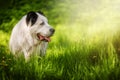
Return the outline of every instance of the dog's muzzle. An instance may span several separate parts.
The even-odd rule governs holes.
[[[49,28],[50,34],[51,35],[45,36],[44,36],[39,33],[37,33],[37,37],[38,37],[40,41],[50,42],[51,41],[50,37],[54,34],[55,30],[56,29],[51,28],[50,30]]]

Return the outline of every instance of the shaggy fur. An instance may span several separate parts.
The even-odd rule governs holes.
[[[50,37],[53,35],[55,30],[48,24],[48,20],[47,19],[43,14],[39,12],[34,12],[32,11],[30,12],[26,15],[22,17],[22,18],[15,26],[12,31],[10,39],[9,46],[11,51],[14,55],[24,53],[25,60],[26,59],[28,59],[29,58],[31,54],[36,53],[39,55],[40,55],[44,56],[45,54],[48,43],[50,41]]]

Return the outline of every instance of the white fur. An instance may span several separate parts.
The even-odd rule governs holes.
[[[38,16],[38,18],[36,22],[31,27],[31,23],[30,22],[27,26],[26,21],[26,15],[24,16],[23,17],[15,26],[12,31],[9,44],[11,52],[15,55],[17,54],[24,53],[25,59],[28,59],[32,53],[36,53],[40,55],[40,51],[41,53],[41,55],[44,56],[45,54],[48,42],[40,41],[36,35],[38,33],[39,33],[44,36],[48,36],[52,34],[50,33],[49,29],[52,28],[48,23],[47,18],[44,16],[38,13],[36,13]],[[44,22],[44,25],[40,25],[40,23],[41,23]]]

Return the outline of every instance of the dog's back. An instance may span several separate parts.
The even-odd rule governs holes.
[[[10,40],[9,45],[10,49],[13,53],[14,54],[17,52],[21,51],[25,41],[26,32],[28,31],[27,28],[26,24],[25,23],[25,17],[27,16],[24,16],[15,26],[12,31]]]

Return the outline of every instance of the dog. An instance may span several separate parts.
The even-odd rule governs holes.
[[[43,56],[45,55],[48,43],[48,41],[49,43],[51,39],[49,38],[54,34],[55,30],[55,29],[48,24],[48,21],[44,14],[41,12],[37,12],[31,11],[29,12],[24,16],[22,18],[15,26],[12,31],[9,43],[10,51],[15,55],[23,53],[26,60],[28,60],[32,54],[35,54]]]

